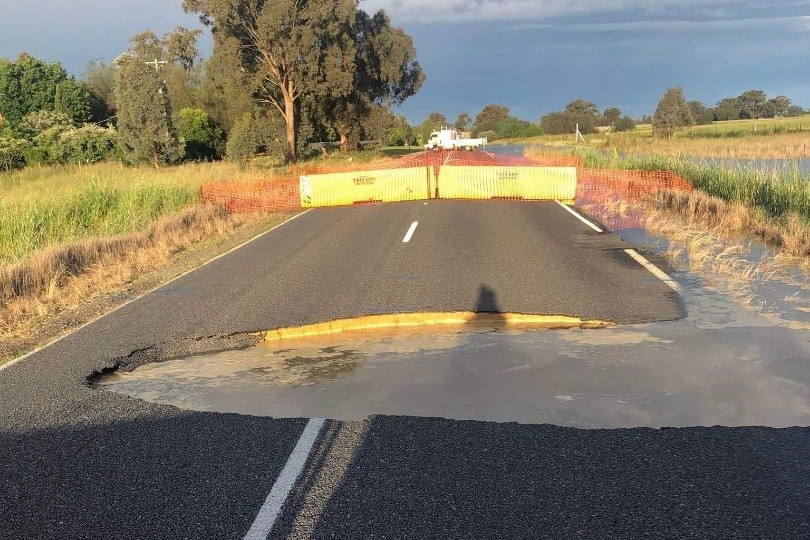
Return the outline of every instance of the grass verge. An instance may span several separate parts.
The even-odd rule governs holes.
[[[256,214],[233,216],[214,206],[199,205],[159,220],[143,231],[125,234],[112,238],[96,238],[61,246],[54,246],[17,264],[3,267],[1,280],[4,284],[10,274],[29,283],[28,293],[0,302],[0,364],[108,312],[127,300],[138,296],[226,251],[288,218],[289,214]],[[70,256],[83,252],[85,268],[75,272],[66,270],[67,265],[78,262]]]
[[[165,275],[166,280],[174,276],[160,273],[212,245],[220,245],[248,230],[274,224],[287,215],[229,215],[219,207],[199,204],[199,186],[211,182],[248,182],[256,179],[257,170],[241,171],[229,163],[190,164],[163,169],[129,168],[113,163],[79,167],[33,168],[0,176],[0,362],[52,338],[72,327],[115,307],[115,298],[125,298],[158,285],[150,276]],[[273,171],[260,171],[264,180],[274,177]]]

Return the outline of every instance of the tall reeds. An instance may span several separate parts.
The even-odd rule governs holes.
[[[585,155],[585,167],[652,170],[669,170],[689,181],[692,185],[706,193],[732,203],[739,203],[762,210],[766,215],[776,219],[786,219],[793,214],[810,224],[810,177],[800,172],[797,166],[772,170],[762,170],[751,167],[737,168],[730,168],[714,163],[707,163],[658,155],[621,157],[614,153],[609,155],[589,150]]]
[[[92,236],[107,236],[142,230],[158,218],[178,211],[195,203],[198,198],[198,190],[190,186],[176,185],[140,184],[126,188],[116,187],[100,182],[92,182],[77,191],[62,198],[51,198],[32,200],[19,204],[9,201],[0,200],[0,264],[14,263],[49,245],[73,241]]]

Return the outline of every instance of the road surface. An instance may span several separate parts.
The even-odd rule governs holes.
[[[685,314],[676,292],[626,253],[627,246],[611,233],[599,233],[555,203],[434,201],[312,211],[87,326],[52,345],[0,371],[0,536],[7,538],[241,538],[268,532],[271,538],[810,538],[810,429],[726,428],[580,430],[550,426],[451,421],[436,418],[372,417],[363,422],[289,420],[185,411],[90,389],[86,378],[128,359],[150,358],[246,344],[245,332],[383,312],[477,310],[561,314],[626,323],[675,320]],[[306,446],[307,427],[317,436]]]

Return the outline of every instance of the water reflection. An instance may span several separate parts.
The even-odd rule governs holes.
[[[756,170],[767,172],[795,172],[801,175],[806,176],[810,175],[810,158],[774,159],[715,158],[706,157],[684,157],[684,158],[699,164],[719,166],[729,169]]]
[[[680,275],[689,316],[678,322],[627,326],[604,330],[508,331],[495,321],[476,323],[454,331],[409,330],[382,335],[369,333],[259,345],[254,348],[143,366],[132,373],[114,374],[100,383],[103,388],[152,401],[193,409],[288,417],[317,416],[356,421],[372,414],[393,414],[532,423],[547,423],[588,428],[606,427],[724,425],[810,426],[810,313],[803,310],[774,314],[743,306],[727,296],[708,290],[696,279]],[[810,305],[807,289],[798,289],[792,296],[795,305]]]

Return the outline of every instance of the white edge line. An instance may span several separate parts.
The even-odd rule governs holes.
[[[681,288],[678,283],[664,272],[654,265],[641,255],[635,249],[625,249],[624,252],[662,281],[675,291],[680,291]]]
[[[572,209],[570,207],[559,201],[555,201],[563,208],[578,219],[584,223],[596,232],[599,233],[605,232],[599,227],[588,220]]]
[[[404,243],[409,243],[413,236],[418,226],[419,222],[415,220],[411,225],[407,232],[402,241]]]
[[[244,537],[245,540],[265,540],[271,531],[290,493],[302,471],[307,461],[325,420],[320,418],[312,418],[308,422],[296,445],[258,513],[250,529]]]
[[[291,217],[268,230],[261,233],[255,236],[233,248],[167,281],[148,291],[143,294],[131,299],[96,318],[91,320],[46,344],[39,347],[17,358],[0,365],[0,372],[5,370],[42,351],[103,318],[123,308],[131,303],[135,302],[163,287],[185,276],[206,266],[211,263],[236,251],[265,235],[270,233],[286,224],[311,211],[311,208]]]

